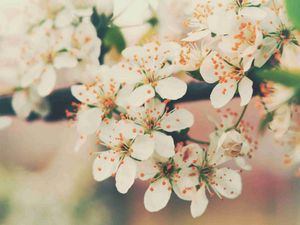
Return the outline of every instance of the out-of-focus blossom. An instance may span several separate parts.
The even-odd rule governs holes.
[[[267,16],[263,21],[262,19],[260,26],[264,35],[263,41],[260,47],[257,52],[255,62],[255,66],[260,67],[264,65],[270,58],[274,53],[279,53],[276,51],[280,50],[284,52],[286,48],[290,48],[289,46],[297,45],[298,42],[297,33],[293,28],[286,15],[283,8],[277,7],[275,8],[266,8]]]
[[[185,25],[183,21],[185,21],[187,17],[191,15],[192,11],[193,1],[187,0],[165,0],[163,1],[159,1],[157,8],[157,18],[159,22],[159,30],[158,32],[161,40],[176,40],[181,39],[185,37],[187,31],[187,27]],[[170,13],[166,13],[167,10]],[[173,10],[168,10],[171,8]]]

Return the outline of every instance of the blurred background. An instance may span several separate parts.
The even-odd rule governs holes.
[[[284,166],[280,147],[274,144],[268,136],[259,139],[259,147],[252,160],[253,172],[242,172],[243,186],[242,196],[234,200],[221,200],[216,197],[212,198],[205,214],[197,219],[192,219],[189,210],[189,203],[177,199],[174,195],[166,208],[159,212],[153,214],[146,211],[143,205],[143,196],[147,185],[137,182],[127,195],[119,194],[115,188],[113,178],[98,184],[91,176],[91,167],[94,156],[88,153],[96,150],[92,139],[85,150],[75,153],[73,149],[77,137],[75,129],[67,122],[46,123],[39,121],[30,123],[15,119],[11,127],[0,132],[0,224],[7,225],[135,225],[169,224],[180,225],[184,224],[193,225],[199,224],[220,225],[295,225],[300,224],[300,198],[299,194],[300,182],[294,175],[292,169]],[[206,115],[217,115],[208,102],[198,102],[184,105],[195,113],[197,125],[192,128],[192,136],[204,139],[208,137],[205,131],[212,127],[207,120]],[[258,122],[258,114],[253,102],[246,116],[247,120],[254,124]],[[234,101],[229,107],[239,111],[238,102]]]

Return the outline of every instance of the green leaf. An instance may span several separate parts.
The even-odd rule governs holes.
[[[104,37],[103,42],[104,45],[109,48],[116,47],[116,48],[120,54],[125,48],[126,47],[126,43],[122,33],[119,27],[115,26],[111,26],[113,27],[110,27]]]
[[[299,106],[300,104],[300,88],[299,88],[295,90],[294,98],[293,99],[294,103],[298,104]]]
[[[299,30],[300,30],[300,0],[286,0],[286,5],[288,16],[293,23],[295,27]]]
[[[272,81],[289,87],[298,88],[300,87],[300,74],[298,73],[290,72],[281,70],[277,70],[271,71],[265,71],[261,73],[258,74],[258,76],[266,80]]]
[[[189,75],[195,79],[199,81],[204,81],[199,71],[200,70],[195,70],[197,71],[191,71],[187,73]]]
[[[147,22],[148,23],[153,27],[157,26],[159,22],[159,20],[155,17],[150,18]]]
[[[181,135],[186,136],[188,133],[190,129],[191,128],[187,128],[185,129],[184,129],[179,132],[180,134]]]
[[[274,113],[272,112],[268,112],[262,121],[260,122],[259,129],[260,132],[264,132],[268,126],[270,122],[272,122],[274,115]]]

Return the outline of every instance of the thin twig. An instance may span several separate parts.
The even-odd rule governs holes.
[[[198,144],[208,145],[211,143],[207,141],[204,141],[192,138],[189,136],[187,136],[187,140]]]

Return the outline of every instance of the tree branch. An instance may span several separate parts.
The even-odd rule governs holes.
[[[41,118],[40,116],[35,113],[31,113],[31,114],[27,120],[29,121],[33,121],[38,119],[42,119],[49,122],[67,119],[65,113],[66,110],[71,110],[72,108],[71,102],[78,102],[72,95],[70,89],[69,88],[65,89],[61,89],[55,91],[45,99],[49,102],[50,108],[50,112],[45,118]],[[186,95],[182,98],[178,100],[174,101],[174,103],[179,103],[195,101],[208,100],[211,92],[215,85],[213,84],[209,84],[201,82],[189,82]],[[11,104],[12,96],[2,96],[0,99],[0,115],[7,115],[14,116],[15,114]],[[254,95],[257,95],[259,92],[259,85],[254,82]]]

